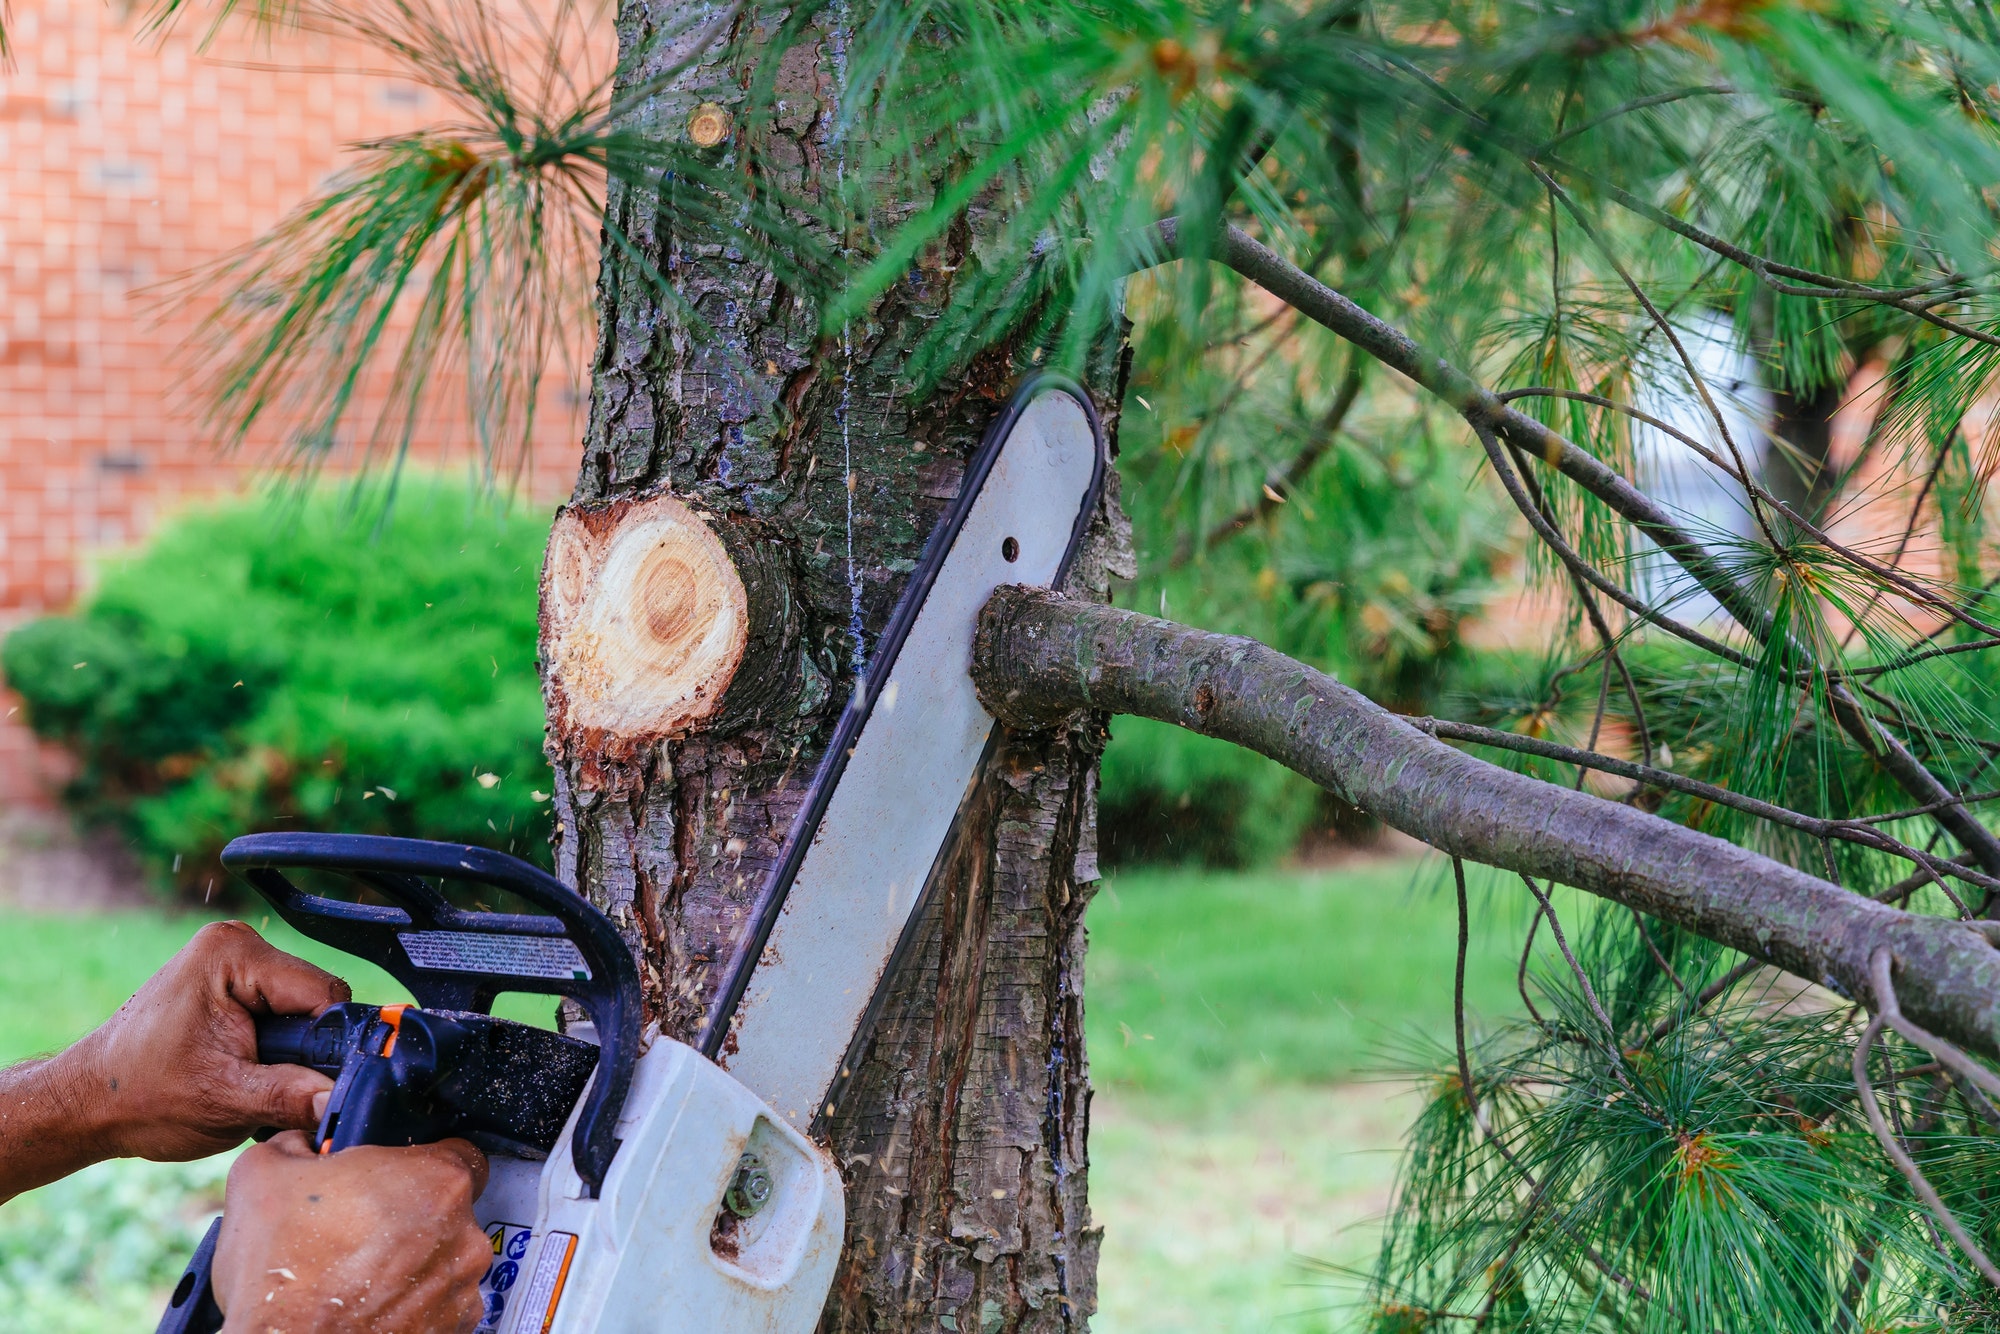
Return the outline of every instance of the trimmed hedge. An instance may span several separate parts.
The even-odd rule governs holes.
[[[409,476],[387,517],[325,497],[239,503],[189,515],[167,526],[143,552],[105,568],[98,591],[78,613],[30,622],[0,646],[0,665],[39,735],[63,743],[82,761],[67,797],[85,817],[119,826],[161,885],[200,899],[225,885],[215,857],[232,836],[258,830],[340,830],[466,841],[547,862],[549,773],[541,750],[543,716],[536,671],[536,583],[549,521],[543,512],[503,512],[465,487]]]

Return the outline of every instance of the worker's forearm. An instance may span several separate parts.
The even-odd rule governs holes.
[[[0,1202],[116,1154],[98,1111],[94,1085],[80,1053],[73,1049],[53,1057],[25,1062],[0,1071]]]

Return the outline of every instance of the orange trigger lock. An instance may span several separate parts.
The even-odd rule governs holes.
[[[391,1032],[380,1053],[385,1059],[393,1054],[400,1031],[400,1022],[408,1006],[404,1004],[381,1006],[379,1013],[379,1019],[390,1027]]]

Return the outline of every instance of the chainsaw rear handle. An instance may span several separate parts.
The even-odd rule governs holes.
[[[592,1045],[503,1019],[471,1013],[432,1013],[406,1006],[381,1007],[350,1002],[332,1006],[317,1016],[266,1016],[255,1019],[259,1063],[301,1065],[337,1078],[312,1144],[328,1154],[359,1145],[403,1146],[462,1135],[489,1150],[544,1155],[553,1147],[600,1057]],[[220,1223],[217,1219],[192,1258],[165,1311],[158,1334],[216,1334],[224,1321],[213,1297],[212,1266]]]
[[[360,1144],[399,1146],[463,1137],[487,1152],[539,1160],[550,1153],[584,1094],[601,1054],[597,1046],[525,1024],[477,1013],[428,1011],[415,1006],[376,1006],[350,1002],[329,1007],[317,1017],[266,1017],[256,1020],[259,1061],[307,1066],[336,1080],[313,1144],[338,1150]]]
[[[602,913],[539,868],[513,857],[472,846],[362,835],[280,833],[245,836],[232,841],[221,854],[224,865],[243,874],[282,919],[306,936],[384,968],[428,1009],[463,1012],[455,1017],[400,1013],[402,1022],[415,1018],[403,1062],[421,1050],[431,1066],[470,1038],[511,1047],[572,1041],[486,1017],[487,1032],[471,1021],[487,1016],[496,995],[506,991],[541,992],[573,999],[588,1013],[599,1037],[595,1073],[576,1119],[571,1159],[590,1196],[596,1197],[619,1145],[614,1135],[638,1055],[640,1004],[636,967],[623,941]],[[257,1020],[259,1061],[305,1065],[337,1077],[335,1094],[316,1140],[328,1151],[368,1142],[401,1143],[437,1138],[457,1127],[418,1115],[384,1052],[368,1044],[385,1019],[379,1007],[347,1003],[313,1017],[267,1017]],[[212,1290],[212,1268],[221,1219],[209,1228],[172,1295],[156,1334],[219,1334],[224,1322]],[[451,905],[432,879],[484,885],[513,893],[549,915],[472,912]],[[300,867],[345,874],[377,890],[388,904],[362,904],[306,893],[283,874]],[[575,1098],[568,1102],[543,1109],[553,1123],[530,1137],[546,1151]],[[512,1059],[559,1058],[565,1053],[513,1050]]]
[[[382,967],[428,1009],[485,1014],[504,990],[543,993],[573,999],[591,1016],[600,1049],[597,1073],[577,1115],[571,1155],[578,1174],[594,1198],[617,1150],[615,1132],[638,1054],[641,1009],[636,967],[629,949],[604,914],[540,868],[505,854],[466,845],[366,835],[271,833],[239,837],[221,853],[224,865],[242,874],[284,920],[304,935]],[[488,886],[514,894],[548,914],[476,912],[457,908],[431,883],[434,879]],[[366,904],[308,894],[283,874],[300,867],[340,873],[362,882],[389,900],[384,904]]]
[[[355,1054],[363,1050],[369,1031],[380,1023],[380,1007],[347,1003],[330,1007],[319,1016],[260,1016],[255,1019],[258,1061],[262,1064],[296,1064],[333,1076],[356,1064]],[[225,1319],[214,1297],[212,1272],[222,1218],[212,1221],[171,1295],[155,1334],[220,1334]],[[314,1144],[326,1144],[324,1119]]]

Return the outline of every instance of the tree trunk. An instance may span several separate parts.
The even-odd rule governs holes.
[[[1787,448],[1777,449],[1765,470],[1765,483],[1778,497],[1816,521],[1831,492],[1833,476],[1829,468],[1835,418],[1846,397],[1847,383],[1837,380],[1800,394],[1786,389],[1773,389],[1774,412],[1772,432]]]
[[[816,312],[721,236],[683,231],[652,197],[613,187],[611,212],[700,322],[680,318],[622,250],[606,248],[592,407],[580,479],[557,524],[543,578],[543,668],[556,789],[558,872],[612,915],[640,958],[649,1012],[670,1035],[691,1039],[852,683],[984,429],[1035,356],[1017,347],[990,354],[937,394],[914,394],[900,373],[908,350],[943,306],[972,238],[926,261],[838,339],[820,338]],[[1086,1204],[1088,1085],[1081,1016],[1083,912],[1095,879],[1095,781],[1102,722],[1082,717],[1052,732],[1005,739],[969,798],[970,814],[922,913],[922,946],[896,976],[876,1036],[829,1133],[848,1185],[848,1240],[823,1330],[1081,1330],[1093,1308],[1097,1237]],[[833,135],[838,33],[783,57],[773,149],[806,187],[832,175],[842,150]],[[1127,559],[1113,488],[1067,584],[1073,595],[1101,599],[1112,567]],[[620,37],[629,51],[682,8],[667,0],[625,0]],[[1122,361],[1108,346],[1085,376],[1114,432]],[[697,98],[659,122],[680,133]]]

